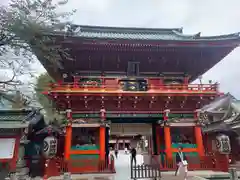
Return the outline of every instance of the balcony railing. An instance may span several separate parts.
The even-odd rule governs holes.
[[[55,84],[50,84],[48,88],[49,91],[74,91],[79,92],[83,91],[92,92],[146,92],[159,93],[163,92],[176,93],[216,93],[218,92],[218,84],[190,84],[186,85],[180,84],[174,84],[156,85],[148,84],[146,89],[145,90],[141,90],[137,89],[137,90],[131,88],[126,90],[126,88],[119,84],[115,84],[113,85],[109,84],[93,85],[85,85],[74,83],[53,83]]]

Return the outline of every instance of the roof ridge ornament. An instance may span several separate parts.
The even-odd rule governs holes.
[[[195,39],[200,38],[201,34],[201,32],[196,33],[198,34],[193,35],[194,40]]]

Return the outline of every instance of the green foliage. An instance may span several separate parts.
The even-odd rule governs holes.
[[[41,74],[37,79],[35,86],[35,91],[37,100],[41,105],[44,109],[46,113],[46,117],[45,119],[50,122],[60,125],[61,124],[66,124],[66,119],[65,115],[62,115],[57,112],[54,105],[54,102],[47,97],[47,96],[42,93],[47,90],[47,89],[51,83],[54,83],[54,80],[46,73],[43,74]]]
[[[47,63],[57,67],[58,61],[60,57],[65,57],[70,58],[67,53],[65,49],[58,45],[59,46],[54,45],[55,39],[51,35],[60,30],[63,34],[73,27],[72,26],[69,17],[76,11],[66,12],[61,12],[61,11],[67,3],[67,0],[62,0],[55,3],[51,0],[11,0],[8,6],[0,6],[0,21],[1,25],[0,30],[0,62],[1,64],[5,63],[5,69],[8,68],[16,70],[15,66],[24,66],[28,63],[30,63],[34,60],[33,55],[42,56],[42,63]],[[25,57],[20,59],[10,60],[3,58],[1,60],[1,56],[6,55],[6,53],[13,53],[16,55],[14,56]],[[14,76],[9,80],[12,81],[18,75],[14,72]]]
[[[37,78],[37,81],[35,87],[36,96],[38,101],[42,106],[46,112],[48,116],[53,116],[54,112],[53,109],[53,105],[50,99],[45,95],[43,93],[49,86],[49,84],[54,82],[52,78],[46,73],[42,74]]]

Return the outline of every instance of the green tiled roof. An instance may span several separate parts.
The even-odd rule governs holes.
[[[67,34],[70,36],[85,38],[89,38],[110,39],[116,39],[137,40],[178,40],[180,41],[185,40],[190,41],[194,40],[194,41],[198,40],[202,41],[207,40],[205,41],[214,40],[215,40],[238,39],[240,39],[240,34],[238,33],[231,34],[227,35],[216,36],[202,37],[199,35],[202,33],[199,33],[191,35],[184,35],[182,32],[182,28],[166,29],[160,29],[138,28],[128,28],[110,27],[88,26],[82,26],[74,25],[71,30],[73,32]],[[62,33],[57,33],[54,35],[59,35]]]
[[[26,117],[26,115],[0,115],[0,121],[23,121]]]
[[[29,121],[33,116],[34,114],[35,116],[35,111],[27,110],[0,110],[0,122],[6,122],[10,123],[14,122]]]

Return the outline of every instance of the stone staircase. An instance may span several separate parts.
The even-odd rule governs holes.
[[[18,180],[25,180],[29,178],[28,176],[29,172],[29,169],[26,165],[26,161],[24,160],[19,159],[16,166],[16,175],[18,178]]]

